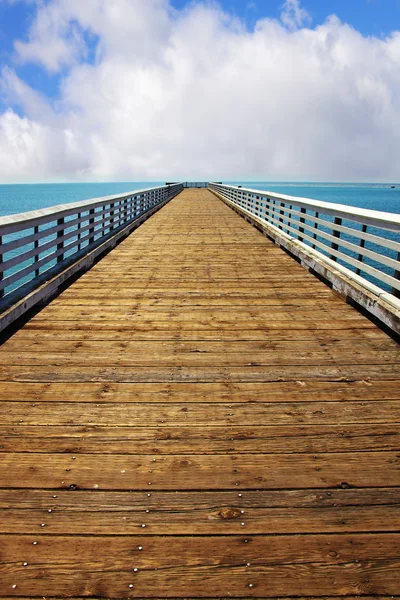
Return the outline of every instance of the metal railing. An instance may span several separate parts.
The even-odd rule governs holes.
[[[185,189],[188,188],[207,188],[209,184],[207,183],[209,182],[184,182],[183,185]]]
[[[40,285],[77,259],[87,254],[153,209],[177,195],[183,188],[181,183],[171,185],[134,191],[128,193],[61,205],[20,214],[0,217],[0,313],[10,306],[10,296],[13,303],[24,297],[27,292]]]
[[[208,182],[195,182],[185,181],[187,182],[182,182],[182,185],[184,189],[189,188],[207,188],[209,184]],[[175,183],[176,182],[166,182],[166,185],[171,185]]]
[[[400,296],[400,214],[395,214],[291,196],[235,186],[210,183],[210,189],[240,208],[287,235],[340,265],[342,265],[359,276],[372,283],[385,292],[389,292],[398,297]]]

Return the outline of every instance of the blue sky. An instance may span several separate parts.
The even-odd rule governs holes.
[[[306,0],[301,4],[309,13],[312,18],[313,25],[319,25],[331,14],[335,14],[343,21],[350,24],[365,35],[383,36],[400,27],[400,0]],[[278,18],[282,8],[283,0],[221,0],[220,4],[227,11],[232,12],[246,21],[249,27],[253,27],[256,20],[266,16],[274,18]],[[187,4],[186,0],[174,0],[173,5],[180,9]]]
[[[171,1],[163,0],[0,0],[0,182],[30,180],[156,179],[166,178],[379,181],[400,179],[397,156],[400,145],[400,0],[269,0]],[[243,23],[239,29],[231,16]]]
[[[395,29],[400,29],[400,0],[304,0],[303,7],[310,13],[314,25],[320,24],[331,14],[335,14],[343,21],[350,24],[365,35],[385,36]],[[3,56],[12,50],[13,40],[24,36],[28,27],[32,20],[34,10],[33,6],[22,2],[10,4],[5,0],[0,0],[0,51]],[[228,12],[235,14],[246,22],[249,28],[253,27],[257,19],[267,17],[278,18],[283,4],[283,0],[220,0],[219,4]],[[172,5],[180,10],[189,4],[186,0],[173,0]]]
[[[381,37],[387,36],[395,29],[400,29],[400,0],[305,0],[302,4],[312,18],[311,26],[315,27],[324,22],[329,15],[334,14],[342,21],[349,24],[366,36],[371,35]],[[15,40],[26,38],[28,30],[34,19],[35,9],[33,4],[20,1],[11,4],[6,0],[0,0],[0,64],[4,65],[12,62],[21,78],[35,88],[40,90],[50,97],[56,97],[61,74],[51,75],[43,69],[31,64],[19,65],[13,59],[13,45]],[[249,30],[253,29],[257,20],[267,17],[279,18],[284,0],[219,0],[219,4],[225,11],[238,17],[244,22]],[[185,0],[172,0],[171,5],[180,11],[192,3]]]

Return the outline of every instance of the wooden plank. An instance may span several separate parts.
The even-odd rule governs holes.
[[[108,511],[100,512],[97,508],[92,511],[66,511],[59,508],[55,499],[47,502],[48,509],[14,509],[0,510],[0,534],[35,534],[45,529],[46,535],[117,535],[126,536],[139,535],[143,536],[166,535],[242,535],[244,531],[249,535],[296,534],[370,532],[398,532],[400,527],[400,503],[392,506],[357,506],[324,508],[246,508],[220,507],[216,505],[210,509],[201,509],[191,498],[187,498],[187,506],[184,510],[168,509],[161,511],[152,509]]]
[[[124,426],[123,422],[116,427],[99,426],[92,423],[65,426],[61,425],[34,426],[20,423],[18,418],[18,426],[0,426],[0,452],[70,453],[89,454],[140,454],[151,452],[158,455],[171,454],[184,454],[203,455],[207,454],[310,453],[399,450],[400,434],[398,425],[299,425],[245,427],[241,426],[209,426],[205,427],[179,426],[168,427],[160,423],[158,427],[141,426],[133,428]],[[21,412],[20,416],[23,421],[26,415]],[[71,417],[75,417],[70,409]]]
[[[70,597],[79,596],[128,597],[130,589],[135,597],[183,597],[194,596],[205,597],[212,591],[213,596],[221,597],[226,595],[227,589],[233,596],[281,596],[330,596],[335,589],[339,596],[373,594],[377,590],[383,595],[397,594],[399,588],[400,559],[398,558],[399,536],[394,534],[375,534],[372,542],[369,534],[309,535],[306,545],[302,536],[232,536],[162,537],[124,536],[120,537],[54,536],[0,536],[4,566],[0,574],[1,589],[8,595],[13,592],[12,586],[16,584],[15,593],[24,596],[31,594],[34,585],[35,594],[49,597],[62,596],[67,591]]]
[[[236,405],[211,403],[165,403],[141,404],[132,402],[128,403],[82,403],[74,402],[71,407],[68,402],[37,402],[29,405],[25,402],[3,402],[0,417],[0,425],[16,425],[22,422],[26,425],[66,425],[78,423],[82,425],[90,424],[102,426],[120,426],[135,427],[143,425],[152,426],[180,426],[187,425],[202,427],[233,425],[245,428],[262,425],[329,424],[341,423],[341,425],[364,423],[400,423],[400,401],[367,401],[349,402],[288,402],[283,406],[278,403],[236,403]]]
[[[146,310],[147,308],[176,306],[178,302],[182,306],[209,306],[225,308],[258,307],[265,307],[294,306],[314,306],[318,298],[310,297],[291,298],[289,299],[276,297],[262,298],[245,297],[232,299],[224,297],[212,298],[206,296],[189,298],[191,297],[170,298],[166,299],[158,297],[148,299],[127,297],[125,298],[116,298],[111,295],[104,297],[81,297],[72,300],[60,299],[58,303],[54,302],[54,306],[73,307],[86,306],[101,307],[106,307],[110,306],[135,308],[135,310]],[[325,304],[336,304],[333,299],[328,296],[323,295]]]
[[[269,357],[272,352],[286,357],[292,354],[306,356],[304,340],[276,341],[272,342],[246,341],[235,342],[229,341],[200,342],[195,343],[173,340],[160,342],[132,341],[119,342],[111,341],[107,342],[107,349],[113,356],[160,355],[166,356],[177,355],[181,358],[193,354],[220,354],[229,355],[233,361],[235,356],[241,353],[247,356]],[[0,349],[0,357],[15,353],[22,355],[33,353],[41,356],[45,353],[59,355],[69,354],[104,355],[105,348],[103,343],[98,341],[91,341],[77,342],[62,340],[55,340],[43,342],[41,339],[25,340],[22,348],[18,337],[16,336]],[[397,343],[390,339],[358,339],[357,348],[353,350],[353,354],[363,356],[371,354],[390,353],[396,358],[400,358],[400,349]],[[318,340],[313,341],[309,340],[307,344],[307,350],[310,354],[320,352],[333,356],[348,355],[350,352],[348,340],[332,339],[329,344]]]
[[[100,462],[98,455],[81,455],[77,456],[54,454],[23,454],[3,453],[0,468],[0,487],[12,487],[58,489],[76,489],[150,490],[238,489],[274,489],[319,488],[347,486],[364,487],[387,487],[400,486],[400,460],[396,452],[353,452],[349,453],[317,454],[246,454],[233,456],[225,455],[168,455],[159,460],[153,455],[103,455]]]
[[[162,321],[139,323],[134,323],[114,321],[93,321],[90,325],[70,322],[60,322],[54,322],[46,328],[38,326],[26,328],[20,337],[28,339],[35,335],[46,336],[49,340],[51,335],[61,335],[63,339],[81,339],[113,341],[135,340],[134,336],[142,336],[138,339],[147,340],[157,339],[161,335],[161,340],[179,340],[181,336],[201,341],[202,336],[213,341],[238,341],[243,340],[254,341],[268,341],[281,338],[285,339],[287,332],[294,338],[298,337],[302,340],[307,341],[313,336],[332,336],[336,339],[343,336],[344,339],[351,339],[346,332],[361,331],[357,323],[336,323],[336,329],[330,326],[330,321],[319,322],[308,328],[305,322],[298,322],[291,327],[290,321],[286,321],[281,328],[270,326],[259,326],[255,323],[249,325],[243,322],[238,322],[238,329],[216,323],[211,323],[206,321],[176,325],[172,322]],[[372,328],[366,327],[361,330],[368,336]],[[238,340],[233,337],[234,330],[238,332]]]
[[[286,279],[262,280],[254,282],[246,282],[246,286],[237,279],[230,281],[220,281],[216,290],[215,283],[205,279],[200,281],[186,279],[182,279],[182,285],[177,289],[171,281],[160,282],[147,280],[143,281],[138,278],[130,278],[126,280],[125,285],[117,288],[104,277],[102,279],[101,271],[96,279],[86,279],[87,275],[83,275],[74,285],[64,291],[60,297],[68,299],[92,294],[92,292],[98,296],[128,296],[133,293],[133,297],[172,297],[181,298],[195,296],[202,297],[203,293],[209,297],[218,297],[242,296],[254,294],[256,298],[267,295],[276,295],[280,297],[299,297],[302,292],[299,285],[299,280],[297,276]],[[337,295],[314,278],[307,279],[307,290],[302,291],[308,294],[314,292],[320,296],[330,295],[340,301]],[[97,279],[101,279],[102,283],[101,287],[96,283]],[[236,260],[235,255],[231,258]]]
[[[295,490],[267,490],[259,491],[251,490],[240,493],[236,491],[208,491],[172,492],[152,491],[149,497],[147,492],[96,491],[96,492],[80,490],[73,493],[59,489],[55,495],[52,490],[0,489],[0,510],[10,509],[27,510],[41,510],[47,512],[50,507],[55,507],[54,510],[78,512],[98,511],[103,513],[125,511],[132,511],[146,514],[146,509],[155,512],[178,512],[189,513],[194,505],[198,510],[213,511],[217,508],[250,509],[256,510],[268,508],[285,509],[310,509],[373,506],[398,506],[400,499],[400,488],[380,488],[350,489],[341,489]]]
[[[359,600],[360,596],[330,596],[329,597],[325,596],[323,598],[314,596],[313,600]],[[374,596],[362,596],[363,600],[391,600],[395,599],[400,598],[400,596],[389,595],[385,596],[379,595]],[[31,597],[25,596],[23,598],[19,596],[14,596],[10,597],[4,597],[4,600],[35,600]],[[309,600],[305,597],[293,597],[291,598],[287,597],[288,600]],[[92,600],[103,600],[104,596],[102,598],[91,596]],[[223,598],[218,598],[218,600],[227,600],[232,596],[226,596]],[[53,597],[52,600],[63,600],[65,596],[57,598]],[[71,600],[86,600],[82,597],[77,598],[71,598]],[[281,598],[274,598],[270,597],[269,600],[281,600]],[[158,598],[154,600],[168,600],[165,598]],[[243,597],[243,600],[249,600],[250,597]],[[209,598],[209,600],[217,600],[216,598]],[[259,600],[266,600],[266,598],[262,598]],[[195,598],[192,600],[200,600]],[[132,593],[130,596],[132,597]]]
[[[112,383],[37,383],[3,382],[0,388],[0,399],[4,401],[34,402],[38,401],[59,402],[68,398],[68,402],[87,402],[92,403],[103,402],[144,403],[148,404],[169,402],[176,403],[185,402],[186,404],[202,402],[213,403],[254,403],[319,402],[332,401],[339,402],[400,400],[400,387],[397,380],[375,380],[369,379],[339,380],[317,380],[279,381],[256,383],[232,383],[228,382],[218,383],[144,383],[140,384]]]
[[[218,367],[183,367],[179,366],[163,367],[117,367],[112,365],[99,367],[73,366],[62,366],[56,361],[51,365],[17,366],[0,366],[0,381],[49,383],[58,382],[71,383],[75,382],[132,383],[171,383],[175,382],[232,383],[260,383],[282,381],[297,381],[318,380],[323,381],[366,380],[367,378],[398,381],[399,368],[397,363],[389,364],[340,365],[336,366],[312,365],[274,366]]]
[[[315,296],[316,300],[323,298],[338,303],[340,299],[328,288],[322,289],[318,286],[309,288],[305,290],[299,289],[296,284],[292,284],[288,287],[283,284],[279,287],[262,290],[256,288],[252,290],[245,289],[225,291],[201,290],[196,287],[192,290],[165,290],[161,287],[152,286],[146,290],[141,287],[135,288],[131,286],[124,288],[116,288],[106,284],[100,289],[96,286],[85,284],[78,287],[69,287],[53,302],[66,304],[83,301],[90,301],[97,299],[106,303],[139,301],[148,302],[156,300],[171,303],[199,302],[203,303],[210,302],[235,302],[252,301],[257,304],[277,298],[290,300],[309,299]]]
[[[183,341],[270,341],[317,341],[328,344],[335,339],[336,330],[328,329],[321,329],[291,328],[286,325],[280,329],[274,328],[268,328],[248,330],[231,329],[197,330],[191,328],[181,329],[144,327],[139,328],[119,327],[112,323],[96,325],[92,327],[80,327],[74,324],[70,327],[70,321],[64,328],[62,323],[58,322],[46,328],[23,328],[12,337],[18,341],[21,349],[27,340],[37,339],[38,331],[42,341],[55,339],[69,341],[101,341],[105,342],[130,341],[166,341],[170,340]],[[358,340],[373,339],[380,340],[384,334],[375,328],[346,328],[339,329],[341,341],[350,340],[356,345]]]
[[[259,327],[266,326],[272,319],[293,321],[302,320],[318,321],[322,322],[334,318],[337,314],[337,308],[306,306],[301,305],[295,306],[268,307],[268,311],[263,307],[255,306],[250,309],[243,307],[235,310],[230,307],[217,307],[212,310],[205,307],[185,307],[181,308],[171,307],[167,310],[154,307],[146,307],[146,311],[127,307],[113,307],[112,313],[106,308],[94,310],[77,306],[69,308],[67,312],[50,305],[36,315],[35,320],[73,321],[81,319],[86,321],[107,319],[115,321],[126,320],[134,320],[138,322],[159,322],[168,321],[183,322],[188,321],[193,324],[202,323],[233,325],[237,321],[245,323],[250,321]],[[340,319],[360,323],[365,319],[355,311],[343,309],[340,313]]]
[[[124,368],[134,367],[192,367],[196,368],[209,367],[213,368],[224,367],[230,368],[251,366],[262,367],[270,367],[276,365],[283,368],[305,366],[313,366],[321,368],[325,366],[337,366],[344,365],[348,367],[359,365],[393,365],[399,369],[400,359],[400,350],[358,353],[349,351],[335,352],[335,349],[304,350],[300,353],[290,352],[277,352],[272,349],[268,351],[246,351],[245,347],[242,352],[234,353],[219,351],[195,349],[184,351],[170,351],[161,349],[150,354],[143,352],[132,353],[124,352],[122,347],[120,352],[110,353],[103,347],[101,353],[93,353],[82,350],[71,353],[63,352],[6,352],[0,353],[0,366],[16,365],[27,366],[45,365],[49,367],[78,367],[84,362],[86,367],[103,367],[112,366]]]

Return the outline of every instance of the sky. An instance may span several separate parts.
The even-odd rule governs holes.
[[[218,1],[155,0],[0,0],[0,182],[81,181],[224,180],[301,181],[400,181],[400,0],[222,0]]]

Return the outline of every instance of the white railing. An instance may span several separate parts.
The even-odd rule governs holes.
[[[210,183],[209,188],[222,197],[278,231],[283,232],[291,238],[318,252],[338,264],[344,266],[385,292],[390,292],[399,298],[400,292],[400,214],[395,214],[291,196],[235,186]]]
[[[126,227],[156,207],[177,195],[184,187],[179,183],[160,187],[133,191],[128,193],[50,207],[21,214],[0,217],[0,313],[17,301],[30,291],[79,258],[87,254]]]
[[[189,188],[207,188],[209,184],[208,182],[193,182],[188,181],[184,182],[181,182],[184,189]],[[174,182],[172,183],[168,183],[165,185],[172,185],[176,183]]]

